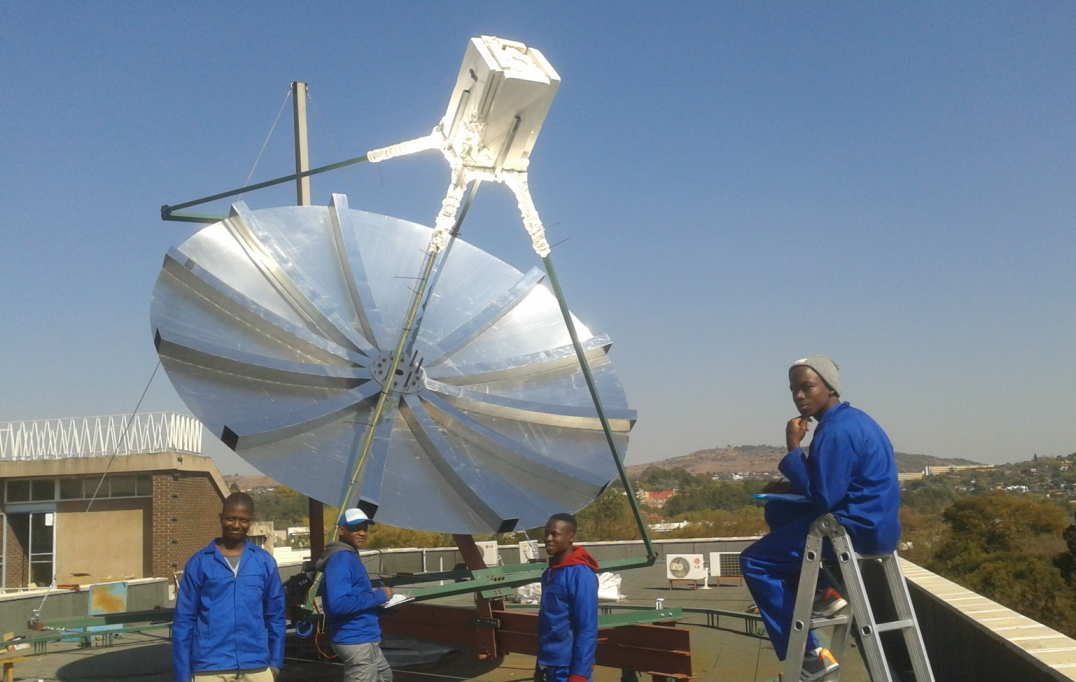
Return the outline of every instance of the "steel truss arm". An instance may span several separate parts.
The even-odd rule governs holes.
[[[170,221],[204,223],[215,223],[223,220],[228,216],[216,216],[204,214],[183,213],[179,212],[183,209],[230,197],[330,171],[368,161],[366,154],[360,156],[297,173],[245,186],[173,205],[161,205],[161,217],[163,221]]]

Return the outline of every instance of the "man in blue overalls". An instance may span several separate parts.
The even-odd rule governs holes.
[[[899,487],[892,445],[882,428],[867,414],[841,401],[838,365],[826,356],[814,356],[796,361],[789,369],[790,390],[799,415],[786,424],[787,453],[778,467],[788,480],[783,490],[804,496],[803,503],[768,502],[765,515],[772,531],[741,554],[743,574],[780,660],[786,657],[798,579],[807,533],[815,518],[831,512],[848,531],[856,551],[867,555],[894,552],[900,535],[899,512]],[[813,633],[809,634],[801,681],[819,680],[838,669],[838,663],[828,650],[820,647]],[[807,453],[800,446],[813,418],[819,423]],[[844,601],[827,589],[830,601]]]
[[[372,520],[360,508],[347,508],[339,519],[339,542],[329,543],[315,567],[325,573],[321,591],[326,618],[334,649],[344,666],[344,681],[349,682],[392,682],[392,671],[380,647],[381,633],[379,618],[381,608],[393,595],[392,587],[386,586],[374,589],[359,554],[360,548],[366,544]]]
[[[174,682],[216,682],[224,680],[247,682],[273,682],[283,664],[285,625],[283,588],[273,556],[246,540],[254,511],[254,503],[249,495],[237,491],[225,499],[221,515],[221,536],[193,555],[185,566],[177,597],[172,633]]]
[[[590,681],[597,648],[597,622],[598,618],[597,579],[598,563],[584,548],[574,546],[576,520],[571,514],[559,513],[550,517],[545,528],[545,545],[550,564],[541,577],[542,591],[539,618],[539,649],[535,679],[547,682],[585,682]]]

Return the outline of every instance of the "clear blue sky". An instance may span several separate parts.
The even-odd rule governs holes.
[[[564,78],[530,166],[532,189],[557,247],[554,256],[574,309],[594,328],[612,334],[619,372],[640,417],[628,458],[636,463],[723,444],[781,443],[784,421],[793,414],[784,370],[803,354],[829,353],[843,366],[844,396],[879,419],[899,450],[998,462],[1076,451],[1076,48],[1076,8],[1071,2],[1028,3],[546,3],[143,3],[7,2],[0,5],[3,147],[0,181],[2,334],[0,420],[127,412],[133,407],[155,363],[147,311],[164,250],[190,236],[195,226],[159,221],[159,207],[243,184],[292,79],[310,82],[312,162],[321,165],[427,132],[442,114],[468,37],[485,33],[520,40],[541,49]],[[443,161],[427,155],[315,177],[314,201],[326,204],[330,192],[348,192],[352,206],[431,223],[448,179]],[[465,238],[523,269],[535,263],[512,202],[503,187],[485,186],[465,226]],[[287,174],[292,166],[289,114],[285,113],[254,178]],[[184,409],[162,373],[151,389],[143,409]],[[291,186],[246,197],[255,209],[294,202]]]

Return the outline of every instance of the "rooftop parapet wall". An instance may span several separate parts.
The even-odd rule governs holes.
[[[201,454],[203,425],[193,417],[172,413],[158,412],[132,415],[119,415],[5,422],[0,422],[0,461],[30,461],[169,452],[184,454]]]
[[[1029,682],[1061,680],[1076,680],[1076,640],[910,562],[901,559],[901,566],[908,583],[936,679],[951,682],[1020,681]]]

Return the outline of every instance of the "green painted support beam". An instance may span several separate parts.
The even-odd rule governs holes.
[[[210,224],[224,220],[227,216],[221,216],[206,214],[187,213],[177,212],[172,212],[166,217],[162,216],[162,220],[181,222],[188,222],[195,223]]]
[[[71,628],[132,623],[161,622],[171,622],[174,616],[174,609],[168,608],[106,614],[79,616],[51,619],[42,622],[43,626],[57,628]]]
[[[89,631],[82,628],[89,626],[75,627],[60,631],[48,631],[30,636],[17,642],[31,644],[33,654],[42,654],[47,653],[48,645],[63,640],[71,640],[75,638],[89,640],[95,637],[104,637],[111,645],[111,639],[117,635],[131,633],[172,628],[171,618],[168,622],[163,623],[137,624],[124,624],[118,629],[111,630]],[[89,623],[90,626],[99,626],[103,623]]]
[[[430,573],[410,574],[397,575],[371,581],[374,587],[378,587],[386,585],[394,587],[400,585],[409,585],[432,582],[443,580],[470,580],[471,576],[471,572],[465,569]]]
[[[179,213],[182,209],[284,183],[360,163],[367,161],[366,155],[362,155],[302,172],[276,178],[199,198],[173,205],[162,205],[161,210],[161,216],[163,221],[174,221],[208,223],[217,222],[225,218],[201,214]]]
[[[608,571],[615,571],[638,568],[648,567],[654,563],[652,559],[645,557],[632,558],[606,561],[601,562],[600,567],[603,572]]]
[[[599,616],[598,623],[599,629],[611,628],[636,624],[665,622],[679,620],[684,616],[681,608],[672,608],[657,610],[644,608],[636,611],[629,611]]]
[[[479,594],[482,598],[489,599],[495,599],[507,597],[511,595],[515,592],[515,588],[511,587],[504,587],[493,589],[480,591]]]
[[[475,570],[471,572],[474,579],[448,585],[423,587],[406,591],[418,601],[422,601],[447,596],[516,587],[539,581],[545,568],[544,564],[525,564]],[[518,567],[528,567],[524,571]]]
[[[599,419],[622,485],[646,551],[647,561],[641,566],[649,566],[654,564],[657,558],[646,524],[618,448],[609,422],[605,414],[601,399],[587,358],[580,342],[570,310],[549,254],[540,258],[546,270],[548,282],[558,303],[582,373],[591,396],[594,407]]]
[[[394,577],[382,581],[382,584],[397,585],[405,585],[447,579],[471,578],[446,585],[421,587],[405,590],[418,601],[422,601],[460,594],[479,592],[484,598],[497,598],[511,593],[512,588],[539,581],[547,564],[512,564],[468,571],[455,571]],[[648,566],[651,562],[646,556],[602,562],[602,571],[615,571]]]

